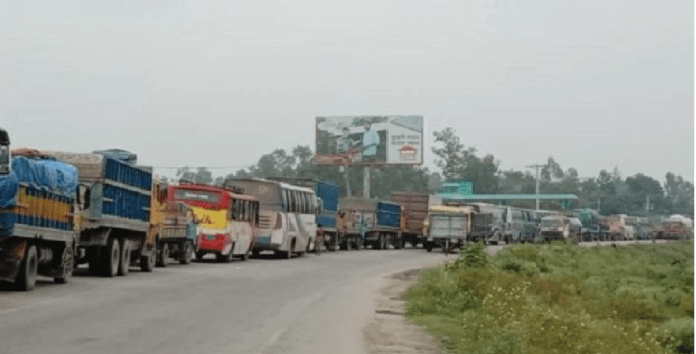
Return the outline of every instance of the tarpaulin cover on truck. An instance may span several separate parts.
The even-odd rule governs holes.
[[[19,188],[19,183],[24,183],[41,190],[46,190],[66,196],[71,197],[75,197],[77,182],[77,172],[75,168],[69,165],[60,162],[47,160],[32,160],[21,157],[14,157],[12,164],[12,170],[9,175],[0,177],[0,208],[5,208],[10,206],[14,206],[16,202],[15,198]]]

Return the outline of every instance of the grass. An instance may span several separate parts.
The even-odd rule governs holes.
[[[519,245],[508,247],[492,257],[487,256],[481,244],[468,244],[454,263],[422,272],[418,283],[405,293],[407,316],[440,338],[444,348],[453,353],[618,353],[694,353],[694,243],[680,243],[586,248],[558,243],[549,246]]]

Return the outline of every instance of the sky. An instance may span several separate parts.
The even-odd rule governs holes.
[[[79,0],[3,0],[0,5],[0,126],[10,131],[12,145],[79,152],[118,147],[137,153],[140,164],[156,166],[157,173],[173,176],[175,166],[211,166],[216,177],[256,163],[260,156],[277,148],[288,149],[299,144],[315,146],[315,116],[350,115],[423,115],[425,120],[425,165],[433,170],[433,131],[454,127],[466,146],[473,146],[482,154],[493,154],[503,169],[527,170],[524,166],[544,162],[551,156],[564,168],[575,167],[581,177],[596,177],[600,170],[618,168],[624,177],[640,172],[662,181],[669,171],[694,182],[694,1],[685,0],[538,0],[516,1],[478,0],[349,0],[232,0],[131,0],[109,1]]]

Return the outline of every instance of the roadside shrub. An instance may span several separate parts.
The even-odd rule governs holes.
[[[513,261],[507,261],[507,262],[503,264],[502,269],[509,272],[520,273],[522,269],[522,265],[520,263]]]
[[[658,329],[658,340],[662,343],[664,347],[671,349],[678,353],[694,353],[694,322],[693,318],[680,318],[664,322]]]
[[[403,298],[407,300],[406,309],[406,314],[410,316],[437,315],[447,316],[455,313],[459,313],[471,308],[477,307],[480,301],[470,293],[460,291],[455,276],[451,275],[439,269],[433,269],[421,272],[419,283],[411,287],[404,293]]]
[[[659,313],[657,307],[651,302],[645,299],[640,299],[629,293],[622,293],[615,298],[611,304],[611,308],[613,308],[616,314],[616,318],[623,321],[628,322],[636,320],[645,320],[658,321],[664,319]]]
[[[679,306],[680,313],[684,316],[688,316],[692,318],[693,320],[694,316],[694,293],[693,290],[690,294],[686,294],[681,298]]]

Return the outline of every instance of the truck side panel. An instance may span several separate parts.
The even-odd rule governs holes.
[[[426,218],[428,213],[429,199],[429,193],[425,192],[402,192],[398,191],[391,194],[391,201],[401,204],[404,210],[405,222],[405,232],[413,234],[421,234],[423,227],[423,222]]]

